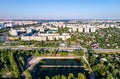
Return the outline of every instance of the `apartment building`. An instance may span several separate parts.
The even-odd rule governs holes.
[[[14,36],[18,36],[18,31],[17,30],[11,29],[9,32],[10,35]]]
[[[21,40],[27,41],[30,40],[43,41],[50,40],[54,40],[57,39],[55,40],[63,39],[61,40],[66,40],[72,37],[67,33],[63,33],[62,35],[55,33],[57,34],[49,34],[45,33],[41,33],[39,34],[37,35],[39,36],[23,36],[22,35]]]

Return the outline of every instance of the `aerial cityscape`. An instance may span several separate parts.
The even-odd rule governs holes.
[[[1,0],[0,3],[0,79],[120,79],[120,9],[120,0]]]

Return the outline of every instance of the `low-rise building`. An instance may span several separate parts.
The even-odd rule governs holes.
[[[85,29],[84,27],[84,32],[87,33],[91,32],[90,31],[90,28],[86,27]]]
[[[91,33],[92,32],[96,32],[96,28],[92,27],[94,28],[90,28]]]
[[[45,33],[42,33],[38,34],[38,36],[23,36],[22,35],[21,40],[27,41],[32,40],[41,41],[52,40],[56,40],[54,39],[59,40],[60,39],[65,40],[71,38],[71,36],[67,33],[63,33],[62,35],[55,33],[57,34],[49,34]]]
[[[80,27],[78,28],[78,32],[83,32],[84,28]]]
[[[44,36],[21,36],[21,40],[27,41],[31,40],[40,41],[46,41],[46,37]]]
[[[36,30],[40,32],[44,32],[46,30],[42,27],[35,27],[35,31]]]
[[[5,27],[3,23],[2,22],[0,25],[0,29],[6,28]]]
[[[16,30],[11,29],[9,32],[10,35],[14,36],[18,36],[18,31]]]
[[[13,27],[13,23],[9,22],[10,23],[5,23],[4,26],[7,27]]]

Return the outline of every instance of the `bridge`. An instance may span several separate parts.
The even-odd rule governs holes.
[[[81,65],[41,65],[38,67],[44,67],[48,68],[53,67],[51,68],[56,67],[85,67]]]
[[[32,60],[31,59],[28,63],[30,64],[30,67],[27,69],[31,69],[29,70],[33,69],[33,68],[36,64],[40,62],[40,60],[45,59],[75,59],[81,57],[79,56],[63,56],[65,57],[59,56],[54,57],[48,56],[45,56],[41,57],[33,57]],[[53,67],[53,65],[51,66],[52,67]],[[55,64],[54,67],[56,66]],[[64,65],[60,66],[61,67]],[[47,67],[46,65],[45,67]],[[69,66],[68,65],[68,67],[69,67]],[[50,67],[50,66],[49,66],[49,67]]]

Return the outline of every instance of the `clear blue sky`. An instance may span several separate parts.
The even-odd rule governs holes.
[[[0,18],[5,19],[120,19],[120,0],[0,0]]]

